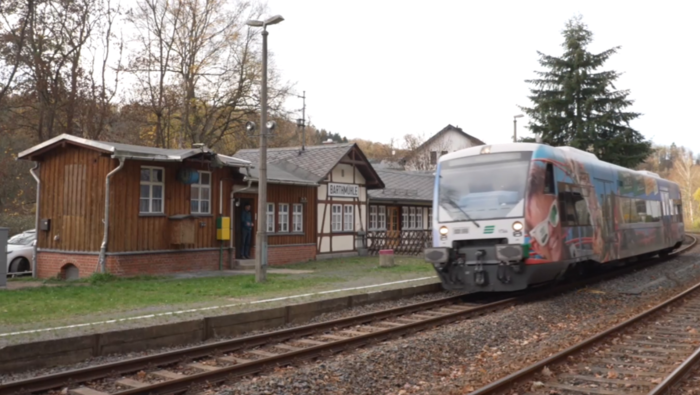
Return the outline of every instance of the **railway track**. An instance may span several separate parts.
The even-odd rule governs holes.
[[[510,375],[470,393],[469,395],[520,394],[531,395],[620,395],[624,394],[647,395],[670,394],[671,389],[683,380],[684,376],[700,362],[700,282],[685,291],[628,320]]]
[[[65,372],[0,385],[0,395],[49,393],[66,388],[72,395],[141,394],[172,394],[185,392],[196,384],[216,384],[238,377],[253,374],[272,367],[288,365],[341,352],[453,322],[486,314],[532,300],[568,291],[663,261],[669,258],[655,258],[638,265],[615,269],[588,279],[511,295],[506,298],[502,296],[489,296],[490,300],[476,294],[466,296],[462,295],[371,313],[209,344]],[[695,239],[672,254],[678,254],[695,245]]]

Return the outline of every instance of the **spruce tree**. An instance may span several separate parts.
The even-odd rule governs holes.
[[[621,75],[615,71],[601,71],[601,67],[621,47],[615,47],[595,55],[587,50],[593,36],[579,16],[568,21],[562,33],[564,37],[564,54],[560,57],[546,55],[538,51],[540,65],[547,70],[535,72],[540,78],[526,81],[534,86],[529,97],[534,104],[532,108],[520,107],[531,118],[528,127],[534,134],[541,136],[543,143],[555,146],[567,145],[594,153],[602,160],[631,168],[643,162],[652,152],[651,144],[637,131],[631,128],[630,123],[641,114],[625,110],[634,103],[628,98],[629,90],[616,90],[614,83]]]

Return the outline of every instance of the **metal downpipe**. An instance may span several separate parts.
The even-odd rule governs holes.
[[[33,248],[32,271],[32,277],[36,278],[37,269],[37,265],[38,257],[37,259],[38,245],[39,226],[40,218],[40,196],[41,182],[36,170],[38,170],[40,166],[40,162],[36,162],[34,167],[29,171],[37,183],[36,192],[36,207],[35,230],[35,242]]]
[[[126,160],[122,157],[119,158],[119,165],[106,176],[105,203],[105,213],[103,221],[104,225],[104,234],[103,239],[100,250],[98,262],[98,266],[101,273],[106,273],[106,252],[108,240],[109,220],[110,194],[110,185],[111,177],[116,173],[123,168],[125,161]]]

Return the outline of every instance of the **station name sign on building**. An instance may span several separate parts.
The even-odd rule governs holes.
[[[359,186],[352,184],[342,184],[328,183],[328,195],[336,197],[359,197]]]

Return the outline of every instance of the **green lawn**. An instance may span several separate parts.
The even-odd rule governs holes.
[[[397,258],[395,268],[378,268],[378,258],[360,258],[356,257],[287,265],[282,268],[293,269],[314,270],[314,273],[300,274],[268,274],[266,283],[256,283],[253,275],[242,275],[177,279],[166,277],[118,278],[103,275],[68,283],[61,283],[56,280],[46,281],[47,286],[0,292],[0,326],[59,321],[70,322],[72,316],[82,322],[86,316],[103,313],[125,312],[152,307],[175,306],[182,308],[189,306],[207,304],[226,304],[235,303],[232,299],[257,299],[339,288],[360,284],[367,285],[403,279],[429,276],[434,274],[432,267],[424,262],[422,258]],[[24,279],[12,281],[28,281]]]

